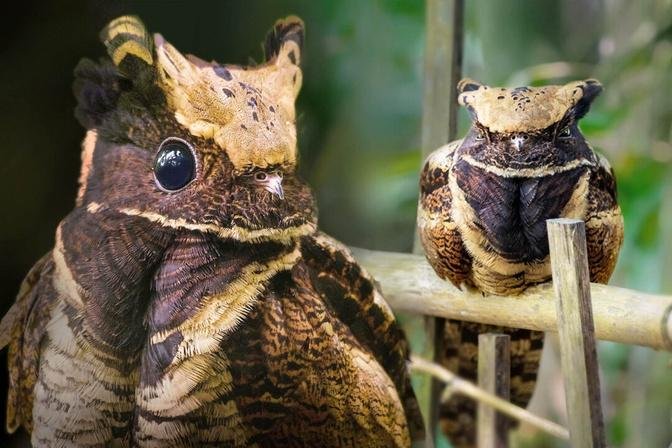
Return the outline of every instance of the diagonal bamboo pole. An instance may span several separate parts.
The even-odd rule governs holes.
[[[569,433],[567,429],[555,423],[540,417],[524,409],[514,405],[508,401],[488,392],[465,380],[439,365],[416,356],[411,356],[411,370],[426,373],[438,379],[445,384],[445,388],[442,398],[443,401],[447,400],[452,394],[460,394],[476,400],[480,403],[485,404],[513,418],[527,423],[547,433],[564,440],[569,440]]]
[[[499,296],[486,296],[474,291],[460,291],[449,283],[437,277],[422,255],[418,255],[353,249],[353,254],[380,284],[386,299],[394,310],[432,316],[542,331],[557,332],[557,323],[555,297],[552,285],[548,284],[532,288],[521,295],[513,297]],[[660,350],[672,351],[672,296],[653,295],[623,288],[591,283],[591,298],[595,323],[596,338],[627,344],[644,346]]]

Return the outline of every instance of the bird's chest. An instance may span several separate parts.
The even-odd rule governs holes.
[[[584,218],[587,201],[586,189],[588,177],[585,167],[539,177],[513,177],[503,176],[461,161],[453,167],[453,181],[451,187],[457,200],[453,212],[453,219],[466,231],[462,234],[470,243],[479,245],[483,250],[495,253],[509,262],[522,263],[532,263],[544,260],[549,254],[546,225],[546,220],[561,217]]]

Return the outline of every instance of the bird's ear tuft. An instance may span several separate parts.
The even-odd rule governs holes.
[[[82,59],[76,67],[74,72],[75,78],[73,89],[77,102],[75,110],[75,115],[78,120],[85,128],[90,129],[100,126],[107,115],[117,107],[117,103],[122,92],[130,87],[130,81],[121,76],[114,65],[106,60],[96,63],[89,59]]]
[[[268,33],[266,37],[264,48],[265,57],[267,61],[275,60],[280,65],[289,64],[296,65],[300,65],[301,55],[304,39],[304,24],[302,20],[295,16],[289,16],[276,22],[273,27]]]
[[[582,82],[577,86],[584,92],[572,110],[575,120],[579,120],[587,114],[593,101],[602,91],[602,85],[596,79],[588,79]]]
[[[121,16],[109,23],[100,33],[100,37],[103,42],[112,61],[122,74],[132,79],[136,78],[140,73],[148,68],[153,66],[154,59],[153,54],[153,45],[151,37],[143,23],[137,16]]]
[[[464,78],[458,82],[457,87],[458,95],[465,92],[469,92],[477,90],[483,86],[482,84],[469,78]]]

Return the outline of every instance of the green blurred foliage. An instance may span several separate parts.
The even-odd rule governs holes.
[[[307,23],[303,89],[298,101],[301,172],[316,191],[322,228],[348,244],[375,249],[410,251],[413,240],[420,155],[420,129],[425,8],[422,0],[356,0],[142,1],[107,2],[92,0],[24,1],[3,30],[0,51],[5,66],[16,69],[0,71],[0,95],[5,106],[0,112],[0,125],[4,139],[0,200],[5,208],[0,223],[2,305],[7,309],[28,266],[52,246],[55,224],[73,207],[82,132],[72,117],[71,72],[79,58],[104,55],[96,33],[105,22],[119,13],[135,13],[182,50],[224,62],[242,63],[263,58],[260,43],[274,19],[294,12]],[[537,85],[593,76],[601,80],[606,90],[580,125],[588,138],[611,161],[618,178],[620,197],[626,223],[626,240],[613,283],[635,289],[672,294],[672,124],[672,0],[570,0],[563,2],[548,0],[466,1],[464,74],[491,85]],[[627,447],[666,446],[672,441],[672,393],[667,354],[615,344],[600,345],[610,445]],[[555,441],[535,434],[520,446],[556,446]],[[469,127],[469,119],[462,111],[459,124],[461,135]]]

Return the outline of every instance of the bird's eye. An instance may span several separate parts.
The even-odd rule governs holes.
[[[475,139],[481,141],[485,139],[485,133],[484,131],[480,129],[476,129],[475,132]]]
[[[255,179],[258,181],[262,181],[266,180],[267,176],[266,173],[262,172],[257,172],[255,175]]]
[[[569,126],[568,126],[564,128],[558,133],[558,137],[561,138],[566,138],[564,139],[571,137],[571,130]]]
[[[194,155],[191,148],[185,141],[175,138],[169,138],[161,144],[154,163],[154,173],[157,184],[164,190],[172,192],[182,189],[194,179],[196,171],[196,165]]]

